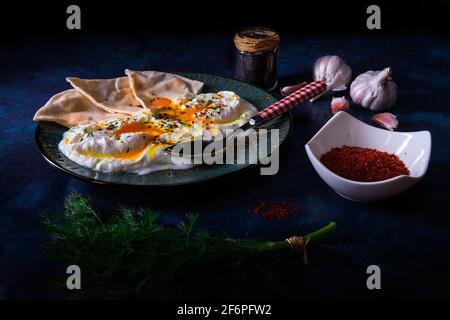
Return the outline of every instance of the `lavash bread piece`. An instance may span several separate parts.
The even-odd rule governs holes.
[[[110,79],[94,79],[90,80],[71,77],[65,79],[77,90],[98,107],[111,113],[120,113],[133,114],[142,110],[140,103],[136,99],[129,85],[128,77],[122,77]]]
[[[112,113],[103,110],[92,103],[85,96],[75,89],[71,89],[59,93],[50,98],[48,102],[35,113],[33,120],[36,121],[46,121],[55,122],[67,127],[72,127],[78,125],[86,124],[94,122],[108,121],[128,116],[124,114]]]
[[[75,88],[60,93],[52,97],[34,116],[34,121],[49,121],[58,123],[68,127],[95,122],[108,121],[124,117],[143,110],[143,105],[134,95],[140,96],[142,101],[149,101],[157,97],[163,97],[171,99],[190,93],[195,94],[201,91],[203,83],[177,75],[153,71],[146,71],[140,72],[125,70],[128,76],[119,78],[86,80],[72,77],[65,79]],[[136,92],[131,91],[130,80],[135,86]]]
[[[128,77],[130,85],[135,97],[143,107],[151,109],[152,107],[152,101],[159,97],[174,99],[187,94],[195,94],[200,93],[204,83],[174,74],[155,71],[135,71],[127,69],[124,71]]]

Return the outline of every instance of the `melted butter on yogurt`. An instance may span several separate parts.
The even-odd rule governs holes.
[[[69,158],[80,165],[104,172],[129,172],[144,174],[159,170],[172,169],[184,169],[192,166],[181,165],[173,163],[169,155],[163,151],[166,147],[202,134],[205,129],[212,135],[216,135],[228,128],[236,128],[243,124],[252,116],[257,113],[257,109],[247,102],[241,99],[234,92],[222,91],[224,92],[200,94],[195,96],[181,97],[173,101],[163,97],[153,99],[151,109],[142,111],[129,118],[102,123],[74,127],[65,133],[59,145],[59,149]]]

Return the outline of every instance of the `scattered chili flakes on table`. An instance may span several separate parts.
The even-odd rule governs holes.
[[[278,220],[280,221],[285,220],[295,215],[299,210],[295,203],[280,201],[272,202],[262,201],[253,209],[253,213],[258,216],[261,216],[268,219],[273,220]]]
[[[386,180],[401,175],[409,175],[410,173],[403,162],[395,155],[369,148],[345,146],[333,149],[321,156],[320,161],[330,170],[340,176],[351,180],[363,182],[372,182]]]

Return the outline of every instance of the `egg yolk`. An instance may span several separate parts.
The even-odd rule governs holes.
[[[114,131],[113,134],[117,136],[118,136],[125,133],[129,133],[144,132],[148,134],[151,140],[160,135],[164,131],[157,128],[152,127],[148,127],[138,122],[132,122],[125,124],[120,128]]]
[[[160,97],[153,99],[151,102],[151,106],[162,107],[171,105],[172,101],[170,99],[162,97]]]
[[[123,160],[135,160],[139,158],[143,152],[145,150],[146,150],[150,143],[150,141],[148,141],[148,142],[139,148],[135,150],[129,152],[116,154],[106,154],[96,153],[87,151],[79,152],[85,156],[99,158],[115,158]]]

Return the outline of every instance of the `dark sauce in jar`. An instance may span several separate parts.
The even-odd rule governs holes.
[[[274,31],[267,28],[258,27],[245,29],[239,32],[235,36],[234,41],[236,49],[236,59],[235,78],[239,80],[247,82],[268,90],[274,89],[277,84],[278,60],[278,55],[280,39],[278,34]]]

